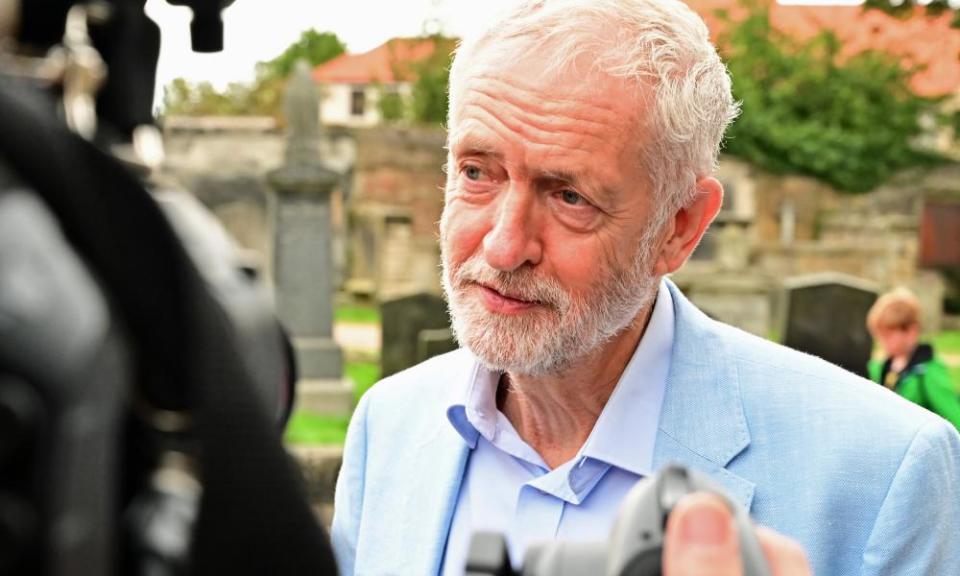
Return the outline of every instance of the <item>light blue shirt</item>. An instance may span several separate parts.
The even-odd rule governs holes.
[[[518,434],[506,417],[496,407],[496,393],[501,374],[477,366],[462,403],[454,403],[446,411],[450,422],[471,448],[446,546],[442,573],[446,576],[463,576],[471,534],[480,531],[495,531],[505,534],[513,563],[518,569],[529,544],[546,541],[606,541],[623,498],[639,479],[650,474],[655,440],[671,358],[674,330],[673,301],[665,283],[661,282],[648,326],[586,442],[574,458],[552,470]]]

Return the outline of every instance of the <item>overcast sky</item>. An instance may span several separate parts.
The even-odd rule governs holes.
[[[225,50],[218,54],[195,54],[190,51],[189,29],[190,13],[188,9],[169,5],[165,0],[148,0],[147,13],[160,26],[163,37],[157,82],[159,98],[163,87],[175,77],[183,77],[193,81],[206,80],[221,88],[230,81],[247,81],[253,78],[254,63],[277,56],[306,29],[335,32],[346,44],[349,52],[364,52],[395,36],[410,36],[420,34],[426,22],[438,23],[444,33],[457,36],[506,7],[512,0],[237,0],[224,11],[225,33]]]

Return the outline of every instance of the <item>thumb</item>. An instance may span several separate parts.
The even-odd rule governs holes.
[[[726,504],[717,496],[705,493],[695,493],[685,497],[675,506],[668,519],[666,537],[664,545],[664,576],[741,576],[743,571],[733,518]]]

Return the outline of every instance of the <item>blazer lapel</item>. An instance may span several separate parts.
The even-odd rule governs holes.
[[[673,283],[667,280],[674,304],[675,320],[675,334],[671,366],[661,413],[653,460],[655,471],[670,463],[678,463],[707,474],[725,488],[730,496],[749,510],[753,497],[755,485],[725,467],[750,444],[750,436],[743,409],[736,365],[731,359],[724,342],[713,327],[713,322],[690,303]]]
[[[436,414],[426,422],[424,433],[410,435],[424,439],[395,453],[390,482],[383,489],[377,501],[389,511],[383,514],[384,525],[375,527],[374,535],[370,540],[375,543],[376,551],[363,557],[369,562],[357,568],[357,575],[408,575],[425,576],[438,574],[444,557],[446,542],[470,450],[467,444],[448,421],[445,412],[449,403],[442,398],[423,399]],[[473,368],[473,358],[459,353],[460,358],[449,358],[447,364],[448,370],[442,370],[433,377],[444,380],[452,397],[460,393]]]
[[[358,576],[400,575],[423,576],[438,574],[444,554],[446,541],[463,476],[469,450],[465,442],[451,429],[449,435],[438,429],[437,434],[427,441],[410,449],[410,454],[397,454],[397,460],[404,463],[395,468],[391,486],[387,486],[378,498],[379,504],[387,508],[382,525],[374,526],[366,536],[374,550],[361,556],[362,562],[357,565],[355,572]]]
[[[416,476],[411,482],[417,487],[409,493],[405,507],[405,517],[412,520],[411,525],[419,526],[422,531],[418,534],[410,534],[413,538],[412,547],[404,552],[410,557],[409,570],[404,570],[403,574],[431,575],[439,573],[444,555],[446,543],[470,450],[465,440],[445,421],[432,439],[419,448],[413,472]]]

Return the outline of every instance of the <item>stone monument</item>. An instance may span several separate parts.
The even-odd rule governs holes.
[[[776,281],[767,274],[753,266],[751,261],[755,248],[747,220],[727,216],[712,227],[703,238],[709,238],[709,243],[697,246],[697,253],[706,246],[709,250],[689,262],[671,277],[691,301],[711,317],[738,327],[759,336],[767,337],[771,330],[772,303],[770,293]]]
[[[340,179],[339,174],[325,167],[321,159],[319,144],[321,129],[319,121],[318,91],[312,79],[309,64],[300,60],[291,75],[285,97],[285,113],[289,132],[284,165],[268,174],[268,181],[275,194],[271,208],[273,235],[273,272],[278,315],[293,340],[300,376],[297,393],[297,407],[311,412],[349,414],[353,403],[352,386],[343,377],[342,352],[332,337],[334,283],[335,269],[332,251],[331,196]]]
[[[783,343],[792,348],[818,356],[859,375],[866,376],[867,364],[872,352],[873,342],[865,324],[867,313],[877,298],[878,290],[874,283],[840,273],[821,273],[790,279],[784,282]]]
[[[428,293],[417,293],[382,302],[380,306],[382,329],[381,376],[385,377],[398,372],[430,357],[456,349],[457,345],[449,328],[449,318],[446,305],[442,297]]]

